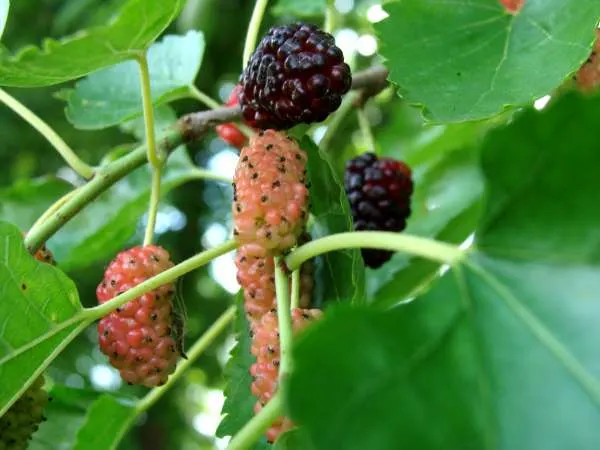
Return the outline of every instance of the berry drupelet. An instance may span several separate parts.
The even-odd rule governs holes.
[[[352,80],[349,66],[345,63],[342,52],[335,44],[334,37],[313,25],[298,23],[271,28],[258,45],[240,79],[242,89],[239,94],[239,101],[245,121],[251,126],[257,128],[287,129],[300,123],[310,123],[322,121],[340,106],[342,96],[350,89]]]
[[[406,220],[411,213],[410,204],[413,187],[410,168],[403,163],[389,158],[378,159],[374,153],[366,153],[349,161],[346,166],[345,177],[345,188],[352,212],[354,229],[358,231],[366,230],[371,231],[402,231],[406,226]],[[393,252],[371,249],[362,249],[362,254],[366,265],[372,268],[378,268],[391,258]]]

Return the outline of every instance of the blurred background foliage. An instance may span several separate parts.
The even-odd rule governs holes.
[[[212,438],[220,417],[223,383],[222,370],[232,343],[232,336],[225,336],[202,356],[185,378],[148,413],[123,441],[120,449],[164,449],[221,448],[225,441]],[[0,207],[0,218],[27,227],[34,222],[38,214],[63,194],[68,183],[76,184],[81,182],[46,141],[8,108],[0,105],[0,196],[4,205]],[[196,86],[220,102],[226,100],[239,75],[243,43],[253,4],[251,0],[189,0],[179,18],[164,34],[182,34],[191,29],[202,30],[206,41],[206,49]],[[181,261],[205,247],[226,239],[229,234],[230,187],[222,183],[191,181],[170,192],[162,201],[158,221],[157,243],[169,249],[174,261]],[[59,39],[85,28],[107,23],[123,2],[117,0],[19,0],[12,3],[2,45],[13,53],[28,45],[39,45],[46,38]],[[48,371],[48,379],[54,384],[90,390],[90,398],[102,391],[141,396],[146,390],[122,385],[118,376],[98,349],[95,328],[90,328],[61,354]],[[87,162],[97,165],[105,155],[120,145],[134,142],[134,138],[116,127],[94,132],[75,130],[64,117],[64,102],[55,95],[68,84],[43,89],[11,89],[7,90],[51,125],[66,142]],[[186,306],[188,316],[186,342],[192,343],[229,304],[237,287],[231,258],[224,258],[179,280],[178,291]],[[337,41],[355,71],[377,62],[377,46],[372,23],[383,18],[380,3],[373,0],[336,0],[334,21]],[[426,137],[418,111],[407,107],[389,90],[369,105],[368,111],[382,154],[404,157],[411,145]],[[211,168],[223,174],[233,174],[237,152],[211,133],[186,150],[198,166]],[[88,258],[83,265],[69,265],[68,273],[76,283],[85,307],[95,304],[95,288],[109,259]],[[341,175],[343,161],[357,152],[366,150],[354,115],[349,115],[334,137],[332,148]],[[280,15],[267,14],[262,28],[297,19],[284,10]],[[192,100],[181,100],[172,104],[178,115],[205,107]],[[50,448],[53,436],[38,432],[33,448]],[[138,227],[125,246],[140,244],[143,232],[143,219],[139,218]],[[323,136],[327,126],[319,125],[309,131],[317,142]],[[108,203],[95,212],[100,223],[107,209],[119,207]],[[304,18],[320,25],[324,17]],[[47,244],[53,249],[53,239]],[[58,235],[55,246],[61,243]]]

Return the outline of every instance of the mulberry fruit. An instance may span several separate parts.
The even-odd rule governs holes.
[[[593,91],[600,83],[600,31],[596,31],[596,35],[597,37],[592,52],[587,60],[578,71],[575,76],[576,85],[583,91]]]
[[[410,168],[403,163],[389,158],[378,159],[374,153],[366,153],[349,161],[346,166],[345,177],[345,189],[351,208],[355,230],[386,231],[402,231],[406,226],[406,220],[411,213],[410,202],[413,186]],[[366,265],[373,268],[378,268],[391,258],[393,252],[371,249],[362,249],[362,254]]]
[[[322,121],[340,106],[342,96],[350,89],[352,80],[350,68],[344,61],[343,53],[335,44],[334,37],[313,25],[298,23],[271,28],[258,45],[240,79],[242,89],[239,95],[239,101],[245,121],[252,127],[259,128],[286,129],[300,123],[310,123]]]
[[[33,256],[39,261],[50,264],[51,265],[55,265],[56,263],[54,259],[53,255],[48,249],[44,243]],[[23,236],[26,236],[27,232],[22,232]]]
[[[216,132],[222,140],[239,149],[246,143],[247,139],[245,135],[241,131],[234,123],[224,123],[216,126]],[[232,91],[226,106],[238,106],[238,94],[241,89],[241,85],[237,85]]]
[[[103,353],[108,356],[112,365],[119,370],[122,378],[130,384],[139,384],[149,387],[159,386],[165,383],[168,377],[175,369],[178,356],[177,345],[172,335],[173,319],[172,301],[175,291],[173,284],[166,284],[135,299],[121,306],[100,321],[98,327],[100,347]],[[97,288],[97,297],[100,304],[104,303],[133,287],[173,266],[167,251],[160,247],[150,245],[143,247],[135,247],[118,254],[105,271],[104,278]]]
[[[271,129],[260,133],[251,138],[249,144],[242,149],[239,162],[235,172],[233,185],[234,189],[233,216],[235,226],[234,233],[240,245],[245,245],[247,254],[260,257],[277,256],[296,245],[298,236],[303,232],[308,215],[308,199],[309,195],[305,177],[306,155],[296,142],[282,134]]]
[[[277,314],[274,310],[263,316],[259,324],[254,330],[251,351],[256,358],[256,363],[251,366],[250,373],[253,378],[251,389],[253,394],[257,399],[255,406],[256,413],[262,409],[274,395],[278,387],[278,372],[280,352]],[[292,314],[292,327],[294,334],[301,332],[312,322],[319,319],[323,312],[317,309],[293,309]],[[273,443],[279,435],[293,427],[293,423],[287,417],[280,417],[274,421],[267,433],[267,439]]]
[[[237,280],[243,290],[245,310],[252,329],[260,321],[263,316],[276,307],[274,257],[262,257],[252,256],[251,247],[249,252],[247,246],[241,246],[238,250],[235,262],[237,270]],[[309,306],[314,283],[312,276],[312,262],[303,263],[301,270],[300,295],[299,307],[305,308]]]
[[[506,11],[512,14],[514,14],[520,10],[523,6],[525,2],[525,0],[500,0],[500,3],[505,7]]]
[[[29,441],[41,422],[45,420],[43,410],[49,398],[43,388],[44,381],[43,377],[39,377],[9,409],[0,419],[0,450],[25,450],[28,446]]]

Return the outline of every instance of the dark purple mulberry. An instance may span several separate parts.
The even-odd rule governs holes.
[[[345,176],[345,188],[351,208],[355,230],[384,231],[402,231],[406,226],[406,220],[411,213],[410,202],[413,186],[410,168],[402,162],[387,158],[378,159],[374,153],[366,153],[347,162]],[[362,249],[362,254],[366,265],[373,268],[378,268],[391,258],[393,252],[371,249]]]
[[[266,34],[257,47],[240,79],[242,89],[238,97],[245,121],[254,128],[287,129],[299,123],[310,123],[322,121],[340,106],[341,98],[350,88],[352,79],[349,66],[345,64],[342,52],[335,44],[334,37],[313,25],[298,23],[273,28]]]

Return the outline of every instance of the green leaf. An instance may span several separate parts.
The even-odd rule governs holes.
[[[95,391],[71,388],[60,385],[54,385],[49,393],[52,400],[45,407],[44,413],[48,420],[41,424],[39,430],[35,433],[29,446],[29,450],[71,450],[75,444],[77,432],[84,422],[89,407],[101,394]]]
[[[0,190],[0,220],[12,223],[20,227],[22,231],[27,231],[33,224],[53,203],[72,189],[72,186],[61,180],[50,177],[46,177],[30,180],[23,180],[18,182],[7,188]]]
[[[139,65],[134,61],[126,61],[117,65],[92,74],[77,83],[74,89],[65,93],[67,102],[66,117],[77,129],[99,129],[112,126],[142,114],[143,109],[139,73]],[[191,30],[184,36],[167,35],[160,43],[153,44],[147,54],[151,85],[152,100],[154,104],[160,104],[188,95],[189,89],[193,84],[201,64],[205,45],[204,37],[201,32]]]
[[[257,400],[251,393],[252,378],[250,374],[250,367],[255,361],[255,357],[250,353],[251,344],[250,331],[243,304],[244,300],[241,290],[235,299],[237,307],[234,328],[236,332],[236,343],[231,352],[230,358],[225,368],[225,376],[228,382],[224,391],[226,397],[221,413],[223,417],[216,432],[217,437],[234,436],[250,420],[254,417],[254,406]],[[261,450],[270,448],[264,436],[251,450]]]
[[[78,431],[76,444],[72,450],[103,450],[116,448],[122,437],[131,424],[131,421],[136,417],[135,405],[129,401],[119,400],[112,396],[104,394],[93,403],[89,409],[83,425]]]
[[[306,0],[302,1],[294,0],[279,0],[275,5],[273,9],[273,14],[280,16],[283,15],[288,15],[298,17],[312,17],[324,15],[327,5],[327,0]]]
[[[39,430],[33,435],[33,439],[30,445],[30,450],[103,450],[115,448],[136,415],[133,399],[127,398],[120,398],[90,390],[70,388],[62,385],[55,385],[49,394],[52,398],[45,409],[45,416],[49,419],[40,425]]]
[[[6,24],[9,12],[10,4],[10,0],[0,0],[0,38],[2,37]]]
[[[90,204],[49,240],[49,244],[61,268],[67,271],[85,267],[97,261],[111,259],[135,233],[136,227],[147,208],[150,194],[150,168],[145,166],[133,172],[115,185]],[[194,178],[194,166],[188,156],[185,148],[181,147],[171,154],[163,174],[161,184],[161,194],[166,194],[171,190]]]
[[[426,117],[441,122],[469,120],[492,116],[506,107],[530,103],[535,99],[549,93],[558,86],[588,58],[595,38],[595,30],[600,14],[600,3],[596,0],[527,0],[519,13],[514,16],[505,12],[499,1],[471,0],[459,3],[435,0],[425,0],[417,2],[404,1],[387,4],[385,8],[391,17],[376,25],[382,46],[382,52],[391,71],[390,78],[409,102],[424,105]]]
[[[251,393],[251,388],[252,379],[249,372],[250,366],[256,361],[250,351],[251,343],[249,326],[243,305],[243,296],[241,292],[236,296],[237,308],[234,329],[236,333],[236,343],[231,352],[230,358],[225,369],[225,376],[228,381],[225,390],[226,399],[222,411],[223,418],[215,434],[220,437],[231,436],[237,433],[254,414],[253,409],[256,399]]]
[[[0,305],[0,396],[0,416],[43,371],[60,350],[79,333],[82,320],[82,310],[75,285],[66,275],[54,267],[36,260],[25,250],[21,231],[12,225],[5,222],[0,222],[0,288],[2,298]]]
[[[600,312],[600,251],[600,210],[593,207],[600,182],[596,170],[600,161],[594,130],[600,109],[600,99],[568,95],[541,112],[525,111],[511,125],[490,133],[483,154],[487,207],[472,250],[464,264],[456,266],[416,300],[388,311],[342,308],[331,310],[298,343],[288,399],[293,418],[308,430],[316,448],[382,448],[530,450],[570,448],[576,441],[578,448],[592,449],[600,447],[600,430],[594,424],[600,420],[600,372],[596,348],[600,334],[597,323]]]
[[[54,85],[78,78],[105,67],[110,66],[125,60],[134,58],[147,48],[179,14],[184,2],[180,0],[167,0],[158,2],[154,0],[129,0],[110,24],[81,32],[60,41],[48,40],[44,41],[43,48],[27,47],[14,56],[4,53],[0,54],[0,86],[33,87]]]
[[[352,231],[352,221],[350,210],[342,184],[337,176],[328,154],[321,150],[306,136],[300,143],[301,147],[307,152],[308,158],[307,170],[310,184],[311,212],[312,216],[311,225],[311,234],[314,239],[341,232]],[[364,264],[359,250],[354,249],[330,252],[315,259],[315,290],[313,296],[313,303],[317,306],[329,301],[351,301],[357,303],[365,302]]]

